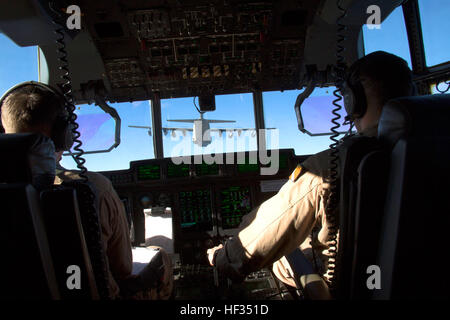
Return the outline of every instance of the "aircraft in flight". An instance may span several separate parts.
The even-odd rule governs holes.
[[[233,120],[205,119],[203,116],[204,112],[199,111],[200,117],[197,119],[179,119],[167,120],[168,122],[189,123],[193,123],[193,128],[177,127],[164,127],[162,128],[164,135],[167,135],[170,130],[175,138],[177,131],[181,131],[184,137],[187,131],[192,132],[192,142],[197,145],[201,147],[205,147],[209,145],[212,141],[211,132],[218,132],[221,137],[225,131],[231,139],[235,131],[239,136],[245,131],[250,131],[253,138],[256,134],[256,128],[211,128],[210,125],[212,123],[234,123],[237,121]],[[153,135],[150,126],[129,125],[128,127],[133,128],[147,129],[149,136]],[[276,128],[266,128],[267,130],[271,130]]]

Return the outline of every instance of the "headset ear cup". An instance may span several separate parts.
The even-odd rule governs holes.
[[[73,144],[73,139],[72,126],[67,119],[57,119],[53,128],[52,137],[53,143],[54,141],[56,151],[65,151],[70,150]]]
[[[347,112],[349,116],[355,119],[363,117],[367,110],[367,101],[365,93],[364,88],[359,81],[352,85],[346,82],[347,91],[346,95],[348,96],[347,98],[349,105]],[[345,102],[345,96],[344,98],[344,104]]]
[[[352,117],[354,113],[355,97],[352,90],[347,83],[348,82],[344,82],[344,84],[342,88],[341,87],[341,91],[343,98],[344,102],[344,106],[349,117]]]

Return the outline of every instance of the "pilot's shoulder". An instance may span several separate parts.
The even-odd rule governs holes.
[[[330,163],[331,149],[328,149],[310,156],[304,161],[301,164],[305,169],[306,170],[316,175],[323,176],[326,174],[329,169]]]
[[[86,173],[88,180],[97,193],[102,193],[108,191],[112,189],[112,184],[110,180],[100,173],[88,171]],[[80,175],[80,171],[74,170],[66,170],[57,174],[56,183],[58,184],[62,182],[68,182],[81,179]]]
[[[96,172],[87,171],[86,174],[88,178],[89,181],[96,187],[101,190],[106,190],[112,188],[112,184],[110,180],[108,178],[101,174]]]
[[[306,160],[299,164],[297,166],[291,174],[289,178],[290,182],[297,182],[301,176],[305,174],[311,177],[311,178],[316,177],[324,177],[327,173],[328,167],[329,169],[330,150],[326,150],[309,157]]]

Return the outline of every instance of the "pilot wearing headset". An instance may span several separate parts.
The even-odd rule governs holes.
[[[171,296],[173,278],[170,257],[161,249],[160,261],[164,267],[158,266],[158,272],[153,271],[154,264],[153,260],[138,276],[132,275],[132,252],[127,220],[123,205],[109,180],[100,174],[93,172],[86,172],[87,176],[96,191],[99,208],[99,215],[102,234],[103,247],[107,257],[109,269],[109,282],[111,298],[160,299],[167,299]],[[0,109],[2,128],[0,125],[0,132],[8,134],[13,133],[36,132],[51,138],[55,147],[55,157],[57,164],[55,184],[60,184],[66,181],[80,179],[78,172],[65,170],[59,163],[63,151],[70,150],[74,142],[72,126],[66,100],[58,90],[42,83],[30,81],[15,86],[6,92],[0,100]],[[149,281],[153,281],[153,275],[157,275],[157,285],[149,289]],[[129,292],[134,292],[131,296],[124,296]]]
[[[218,271],[237,281],[241,281],[250,273],[271,265],[276,276],[287,285],[297,287],[291,276],[292,272],[285,257],[297,248],[301,249],[305,255],[327,281],[328,259],[337,246],[329,240],[329,223],[325,211],[329,200],[330,186],[325,177],[329,177],[330,150],[326,150],[308,158],[295,169],[289,180],[276,195],[266,201],[246,215],[239,227],[240,231],[237,236],[216,247],[206,250],[211,265],[217,267]],[[414,89],[411,70],[403,59],[388,53],[379,51],[370,54],[356,61],[348,70],[346,79],[341,89],[348,118],[353,121],[359,134],[367,136],[376,136],[378,123],[384,104],[389,100],[397,97],[413,95]]]

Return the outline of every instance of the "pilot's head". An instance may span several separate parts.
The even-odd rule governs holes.
[[[412,73],[406,61],[399,57],[381,50],[367,55],[355,62],[349,69],[347,73],[347,77],[342,90],[346,109],[349,117],[354,121],[356,127],[359,132],[369,129],[377,125],[381,114],[382,109],[386,102],[391,99],[404,96],[409,96],[414,94],[414,85],[412,81]]]
[[[73,142],[70,127],[69,115],[65,106],[65,101],[62,95],[52,88],[40,83],[32,82],[27,82],[11,88],[5,95],[0,103],[1,119],[3,129],[5,133],[20,133],[31,132],[40,133],[51,138],[54,142],[56,151],[60,152],[69,149]]]

